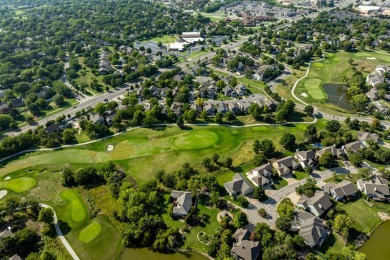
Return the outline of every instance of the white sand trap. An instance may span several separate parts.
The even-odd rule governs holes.
[[[113,150],[114,148],[114,146],[112,145],[108,145],[107,148],[108,153],[109,152]]]
[[[366,57],[366,59],[371,60],[376,60],[376,57]]]
[[[308,96],[306,93],[301,93],[301,96],[305,97],[309,97]]]
[[[3,180],[7,180],[5,181],[12,179],[10,178],[12,177],[8,176]]]
[[[0,199],[7,195],[7,190],[1,190],[0,193]]]

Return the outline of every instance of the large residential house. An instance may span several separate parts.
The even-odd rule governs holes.
[[[387,201],[390,196],[388,182],[386,179],[376,176],[375,176],[373,180],[369,180],[359,179],[357,182],[357,188],[366,195],[366,196],[375,200],[382,201]]]
[[[315,159],[316,155],[315,151],[311,150],[309,151],[296,151],[294,155],[294,156],[299,162],[303,169],[304,168],[309,167],[313,167],[317,164],[316,163]]]
[[[244,178],[241,174],[237,173],[233,176],[233,180],[229,182],[224,183],[224,186],[230,196],[236,196],[241,194],[245,195],[249,194],[253,192],[253,188],[249,181]]]
[[[332,196],[335,200],[339,201],[344,200],[347,198],[355,196],[356,192],[358,191],[356,187],[352,182],[345,180],[342,181],[336,184],[332,183],[328,183],[323,186],[322,189],[327,193]]]
[[[108,53],[104,51],[102,51],[99,58],[99,70],[98,70],[100,74],[108,74],[111,70],[112,72],[112,67],[109,60],[108,55]]]
[[[299,230],[299,235],[302,236],[308,246],[313,247],[320,247],[323,243],[328,237],[330,233],[329,228],[325,225],[324,221],[320,219],[305,211],[297,209],[294,213],[294,220],[292,221],[292,225],[291,230],[295,231]]]
[[[364,145],[360,141],[356,141],[344,145],[343,147],[342,145],[342,150],[346,155],[349,152],[355,153],[360,151],[364,149]]]
[[[99,114],[93,113],[95,114],[91,114],[89,117],[89,121],[90,120],[92,124],[104,124],[105,120],[104,121],[104,117]]]
[[[177,217],[183,217],[189,214],[190,210],[192,206],[192,199],[191,192],[182,191],[172,190],[171,195],[174,201],[175,206],[174,206],[172,214]]]
[[[325,192],[321,191],[316,191],[313,197],[309,198],[303,194],[300,198],[296,206],[304,209],[310,212],[317,217],[319,217],[324,214],[327,210],[331,208],[332,204],[330,198]]]
[[[290,156],[274,161],[272,164],[280,176],[282,176],[290,174],[294,171],[293,170],[297,169],[299,165],[300,164],[296,162],[292,156]]]
[[[326,152],[328,152],[330,153],[336,158],[344,154],[343,153],[340,149],[338,149],[334,146],[328,146],[330,147],[325,147],[320,150],[316,151],[316,157],[319,158]]]
[[[364,144],[366,144],[367,140],[371,140],[375,143],[378,143],[379,137],[379,135],[375,133],[363,132],[359,132],[357,135],[358,140],[362,142]]]
[[[375,87],[381,83],[382,83],[386,80],[385,79],[386,72],[390,72],[390,66],[388,66],[378,65],[374,71],[368,75],[366,79],[366,83],[374,87]]]
[[[247,94],[247,88],[241,83],[239,83],[235,88],[236,93],[240,96],[248,95]]]
[[[24,100],[22,97],[17,97],[19,98],[13,99],[12,98],[11,103],[13,107],[17,108],[21,107],[25,105]]]
[[[250,179],[253,184],[257,187],[263,187],[271,183],[270,179],[272,174],[272,167],[269,163],[260,166],[251,170],[247,173],[248,179]]]
[[[9,107],[7,103],[0,103],[0,114],[7,114],[9,111]]]
[[[261,246],[260,242],[256,241],[251,241],[250,238],[251,233],[248,230],[239,228],[240,229],[237,229],[233,236],[235,240],[232,247],[231,252],[233,256],[237,259],[248,260],[254,260],[258,259],[259,256],[261,251]]]

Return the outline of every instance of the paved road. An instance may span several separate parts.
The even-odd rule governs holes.
[[[55,210],[50,206],[46,204],[40,204],[41,207],[45,208],[49,208],[53,210],[54,214],[54,223],[55,229],[57,234],[64,246],[67,250],[74,260],[80,260],[79,258],[64,236],[62,233],[58,224],[58,219]]]
[[[249,208],[245,209],[244,210],[248,217],[249,224],[248,229],[252,231],[257,223],[263,222],[274,227],[277,216],[277,212],[276,211],[277,205],[282,199],[287,198],[291,194],[295,192],[295,188],[300,185],[306,182],[306,179],[302,179],[304,180],[297,181],[287,186],[273,192],[265,202],[259,202],[258,200],[248,197],[251,204]],[[323,181],[331,177],[334,171],[338,171],[340,169],[336,168],[335,169],[323,171],[323,172],[318,171],[314,171],[311,177],[315,179],[317,182]],[[263,207],[267,212],[269,216],[266,220],[258,215],[258,210]]]

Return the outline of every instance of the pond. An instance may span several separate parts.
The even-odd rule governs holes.
[[[338,84],[331,84],[327,83],[322,85],[323,89],[324,89],[328,96],[328,98],[326,102],[337,106],[346,110],[351,110],[353,106],[349,103],[351,99],[350,98],[347,93],[347,86],[342,85]]]
[[[390,251],[389,247],[390,243],[390,221],[387,221],[376,228],[370,237],[368,241],[367,240],[359,250],[360,251],[366,254],[368,260],[385,260],[390,259]]]
[[[193,252],[179,252],[172,254],[164,254],[151,251],[146,248],[136,249],[131,249],[127,248],[129,249],[125,249],[121,257],[121,260],[134,260],[142,259],[159,260],[206,260],[209,259],[199,253]]]

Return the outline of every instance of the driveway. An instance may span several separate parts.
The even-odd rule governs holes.
[[[250,205],[247,209],[243,209],[246,214],[247,214],[249,223],[247,227],[251,232],[255,228],[256,224],[261,222],[266,223],[272,227],[275,223],[277,215],[276,209],[279,202],[285,198],[288,198],[291,194],[295,193],[295,188],[302,184],[306,182],[306,179],[293,182],[289,185],[273,192],[266,201],[260,202],[252,198],[248,197]],[[315,170],[311,176],[314,179],[318,182],[323,181],[331,177],[332,177],[333,171],[340,171],[339,167],[334,169],[323,171],[317,171]],[[263,208],[268,212],[268,217],[264,219],[258,215],[258,209]]]

